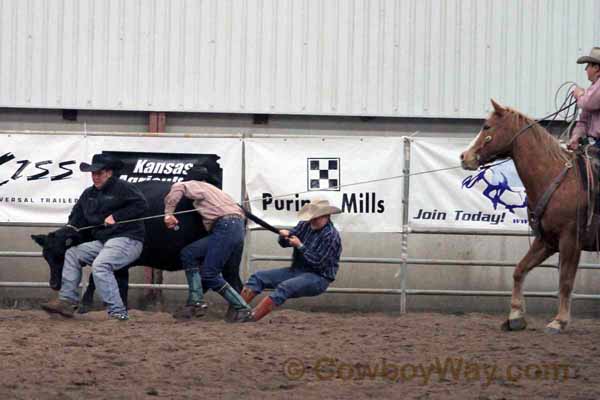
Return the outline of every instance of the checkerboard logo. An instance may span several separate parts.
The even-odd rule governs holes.
[[[340,181],[340,158],[307,158],[307,191],[340,191],[341,182]]]

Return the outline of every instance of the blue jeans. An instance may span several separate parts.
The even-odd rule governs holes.
[[[316,296],[326,291],[331,281],[318,274],[299,269],[287,268],[276,269],[259,271],[250,277],[246,285],[250,289],[254,292],[260,293],[265,289],[276,289],[270,296],[274,303],[279,306],[285,302],[288,298],[294,298],[312,296]]]
[[[201,273],[203,290],[211,289],[216,291],[222,288],[226,283],[221,274],[225,266],[240,264],[244,245],[244,220],[240,218],[230,218],[226,217],[220,219],[215,222],[209,235],[188,245],[181,250],[180,257],[182,263],[182,267],[186,270],[200,269]]]
[[[79,302],[79,293],[78,289],[81,279],[83,266],[91,265],[95,285],[102,299],[108,306],[108,314],[126,313],[126,309],[120,296],[118,286],[114,276],[114,272],[130,264],[140,256],[143,248],[143,242],[125,237],[118,237],[110,239],[104,243],[98,240],[84,243],[70,248],[66,252],[62,275],[62,285],[58,298],[75,302]]]

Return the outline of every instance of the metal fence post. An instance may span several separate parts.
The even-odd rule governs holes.
[[[243,266],[241,269],[241,278],[244,284],[250,276],[250,255],[252,252],[252,230],[248,228],[248,220],[246,220],[244,242],[244,249]],[[241,205],[251,211],[249,199],[246,187],[245,167],[246,163],[246,135],[242,133],[242,138],[240,139],[242,142],[242,158],[241,171],[242,175],[241,180]]]
[[[402,221],[401,244],[401,258],[402,260],[400,273],[401,287],[401,303],[400,312],[404,314],[408,311],[406,305],[407,299],[407,280],[408,258],[408,245],[409,225],[408,227],[409,213],[410,175],[410,159],[411,153],[410,151],[411,141],[409,137],[404,137],[404,143],[403,192],[402,204],[403,208]]]

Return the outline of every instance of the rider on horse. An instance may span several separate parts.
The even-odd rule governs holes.
[[[588,79],[593,83],[587,90],[577,86],[572,93],[576,99],[578,107],[582,110],[579,120],[576,125],[568,145],[571,150],[575,150],[579,145],[579,140],[588,136],[594,137],[596,141],[596,145],[600,147],[600,51],[600,47],[594,47],[591,51],[589,56],[578,57],[577,64],[587,64],[585,69]]]

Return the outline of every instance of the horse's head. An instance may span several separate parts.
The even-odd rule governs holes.
[[[460,156],[462,168],[469,170],[475,170],[482,165],[489,163],[501,158],[505,158],[510,156],[512,148],[512,142],[515,135],[514,129],[509,122],[509,118],[510,111],[506,108],[497,103],[492,98],[491,102],[493,106],[494,110],[485,121],[479,133],[467,149]]]

